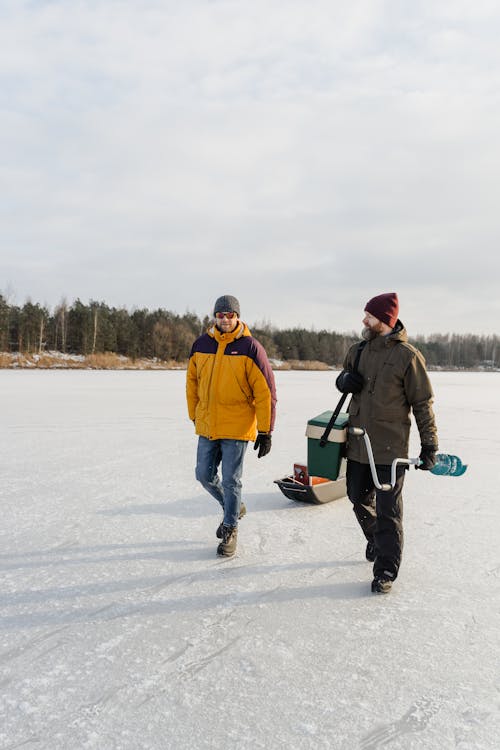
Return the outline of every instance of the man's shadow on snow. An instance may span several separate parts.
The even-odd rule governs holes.
[[[138,562],[158,561],[175,563],[192,561],[199,562],[209,558],[209,550],[205,541],[184,538],[177,540],[170,540],[90,545],[82,545],[78,543],[63,545],[47,549],[32,550],[24,552],[0,554],[0,562],[3,571],[16,571],[30,569],[78,567],[85,565],[111,564],[116,565]],[[0,593],[0,608],[4,599]]]
[[[360,599],[376,600],[369,591],[366,583],[340,582],[311,585],[291,586],[282,584],[274,585],[255,591],[222,592],[169,597],[168,587],[175,582],[189,581],[194,576],[180,575],[171,580],[169,576],[131,581],[119,581],[93,584],[85,586],[80,585],[30,592],[18,592],[9,603],[25,606],[29,604],[45,604],[52,599],[53,603],[50,609],[1,617],[1,630],[15,630],[43,627],[56,628],[55,633],[60,629],[85,622],[95,622],[135,617],[169,616],[196,611],[219,611],[223,617],[225,611],[245,607],[251,609],[256,605],[270,604],[275,605],[325,598],[337,602]],[[71,601],[77,596],[113,595],[137,589],[140,596],[149,593],[145,600],[135,602],[106,600],[98,606],[83,606],[77,609],[73,606],[68,609],[56,609],[53,605],[65,600]],[[228,580],[233,573],[239,574],[240,568],[234,567],[227,570]],[[249,566],[254,574],[260,566]],[[346,565],[347,561],[327,565]],[[285,567],[304,567],[300,563]],[[269,566],[275,571],[281,566]],[[152,600],[152,596],[163,596]],[[225,561],[218,565],[228,565]]]
[[[101,514],[106,516],[161,515],[178,518],[199,518],[220,515],[220,509],[216,500],[206,493],[176,500],[165,499],[165,502],[137,504],[138,503],[125,504],[121,506],[100,511]],[[299,503],[288,499],[277,490],[276,492],[262,493],[244,493],[244,500],[248,512],[266,512],[305,506],[311,503]]]

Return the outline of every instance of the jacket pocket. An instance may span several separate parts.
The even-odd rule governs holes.
[[[240,405],[251,406],[253,403],[253,396],[246,380],[244,370],[242,370],[242,358],[239,357],[230,358],[227,363],[221,380],[224,384],[220,391],[220,402],[225,405],[232,406]]]
[[[360,408],[359,404],[357,401],[351,400],[350,405],[349,403],[348,411],[349,415],[356,416],[359,414]]]

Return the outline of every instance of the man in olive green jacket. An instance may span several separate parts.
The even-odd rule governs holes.
[[[364,345],[356,344],[349,349],[336,382],[337,388],[344,393],[353,393],[349,409],[349,427],[363,427],[369,435],[380,484],[390,483],[392,461],[396,458],[407,458],[412,410],[419,431],[421,446],[419,469],[428,470],[433,467],[438,446],[436,425],[432,406],[433,394],[422,354],[408,342],[406,330],[398,318],[399,306],[396,292],[376,296],[366,303],[363,335]],[[406,465],[398,465],[394,489],[387,491],[375,489],[363,438],[349,435],[347,447],[347,492],[357,519],[367,540],[366,558],[374,562],[372,592],[388,594],[399,571],[403,545],[402,494]],[[354,364],[361,345],[362,347],[357,368]]]

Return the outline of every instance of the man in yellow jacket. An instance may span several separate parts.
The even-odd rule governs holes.
[[[194,422],[198,439],[196,477],[204,487],[223,507],[224,517],[216,532],[221,541],[217,549],[218,555],[231,556],[236,552],[238,520],[247,512],[241,500],[241,478],[248,441],[253,441],[259,458],[266,455],[271,450],[271,434],[274,426],[276,397],[274,377],[265,349],[251,334],[246,324],[240,320],[240,304],[233,295],[223,295],[216,300],[214,307],[214,323],[207,332],[194,342],[188,364],[186,389],[189,417]],[[222,463],[222,482],[217,470]]]

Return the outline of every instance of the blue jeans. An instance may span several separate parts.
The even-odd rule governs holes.
[[[243,468],[243,462],[248,443],[247,441],[228,439],[212,440],[199,436],[197,452],[196,478],[209,493],[217,500],[224,510],[224,526],[237,527],[241,501],[241,479]],[[222,483],[219,479],[218,468],[222,462]]]

